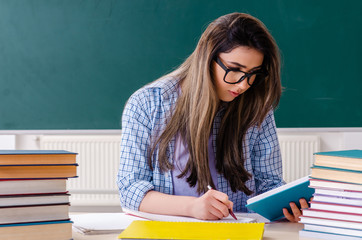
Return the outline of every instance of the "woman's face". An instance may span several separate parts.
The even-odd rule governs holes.
[[[257,50],[253,48],[242,46],[240,46],[235,48],[231,51],[227,53],[220,53],[218,57],[223,64],[229,69],[237,69],[247,73],[257,70],[261,68],[263,62],[264,54]],[[225,102],[230,102],[250,88],[248,84],[246,79],[239,83],[235,84],[231,84],[227,83],[223,80],[225,75],[225,71],[220,65],[213,61],[212,68],[214,74],[213,76],[217,92],[219,99]]]

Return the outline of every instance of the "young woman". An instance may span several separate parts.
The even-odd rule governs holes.
[[[233,13],[221,17],[212,22],[202,35],[195,50],[178,69],[134,93],[127,102],[122,117],[122,139],[118,183],[122,207],[153,213],[187,216],[203,219],[220,219],[229,215],[229,209],[239,212],[247,212],[246,201],[249,198],[284,184],[282,178],[282,165],[273,112],[278,104],[281,94],[279,51],[275,41],[261,21],[249,15],[240,13]],[[295,204],[291,203],[293,213],[281,209],[288,220],[297,221],[301,213]],[[300,203],[303,208],[309,207],[304,198]],[[209,185],[214,189],[208,190]]]

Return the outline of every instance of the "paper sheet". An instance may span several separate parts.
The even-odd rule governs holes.
[[[117,233],[121,232],[130,225],[132,221],[137,220],[146,220],[141,218],[133,216],[128,215],[124,213],[86,213],[82,214],[70,214],[70,217],[73,222],[73,228],[74,230],[83,234],[98,234]]]
[[[203,221],[195,218],[174,216],[147,213],[125,209],[122,210],[125,212],[119,213],[92,213],[70,214],[70,217],[73,222],[73,229],[78,232],[85,235],[102,234],[120,233],[125,229],[135,220],[150,220],[167,221],[178,222],[182,221],[187,222],[237,222],[241,223],[252,222],[268,222],[270,221],[257,214],[253,213],[235,213],[238,219],[237,221],[230,216],[227,217],[221,220],[213,221]]]
[[[123,209],[124,212],[133,216],[141,217],[149,220],[164,221],[171,221],[178,222],[182,221],[189,222],[213,222],[211,221],[205,221],[189,217],[175,216],[168,215],[154,214],[131,210],[124,208]],[[241,213],[235,212],[235,214],[238,219],[239,220],[234,220],[230,215],[220,220],[215,221],[218,222],[237,222],[241,223],[260,222],[265,222],[263,223],[269,222],[269,220],[255,213]]]

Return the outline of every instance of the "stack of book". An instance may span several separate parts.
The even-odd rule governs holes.
[[[304,209],[300,222],[304,224],[304,229],[300,231],[300,237],[308,237],[324,239],[338,239],[349,240],[362,238],[362,150],[349,150],[345,151],[322,152],[315,154],[315,162],[312,167],[310,183],[310,187],[315,189],[315,193],[309,209]]]
[[[67,240],[72,239],[72,223],[69,218],[69,196],[66,186],[66,182],[68,178],[77,176],[76,153],[59,150],[0,150],[0,233],[1,239],[48,239]]]

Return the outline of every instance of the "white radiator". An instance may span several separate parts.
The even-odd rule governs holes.
[[[71,206],[119,206],[120,204],[116,179],[118,168],[119,168],[120,136],[104,135],[106,136],[94,135],[46,135],[40,137],[40,149],[66,150],[78,153],[77,162],[79,164],[77,172],[79,177],[68,180],[68,189],[71,194]],[[307,175],[310,173],[310,167],[313,163],[313,153],[319,151],[320,145],[320,141],[318,136],[279,135],[279,139],[283,162],[283,177],[286,182],[289,182]]]
[[[290,182],[299,178],[306,176],[310,174],[310,168],[313,164],[314,158],[313,153],[320,151],[320,140],[319,136],[307,135],[282,135],[278,135],[282,155],[283,169],[283,177],[286,182]]]
[[[72,206],[120,206],[118,191],[116,180],[117,172],[119,167],[120,151],[120,136],[80,135],[49,135],[40,137],[40,149],[53,150],[66,150],[78,153],[77,158],[77,162],[79,165],[77,169],[78,178],[70,178],[67,182],[68,191],[71,193],[70,201]]]

